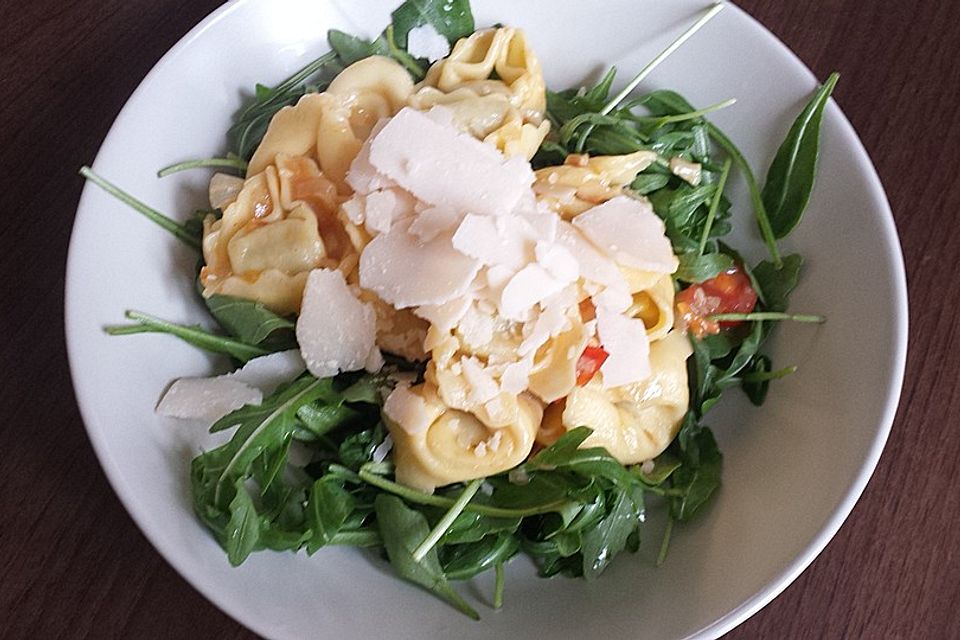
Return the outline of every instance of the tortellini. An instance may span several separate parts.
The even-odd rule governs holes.
[[[676,435],[687,409],[689,400],[686,360],[693,352],[687,337],[678,332],[672,332],[664,338],[650,344],[650,360],[652,375],[644,381],[604,390],[598,376],[586,385],[574,388],[563,404],[553,404],[547,412],[537,441],[549,445],[567,431],[580,426],[588,426],[594,431],[583,443],[584,447],[603,446],[622,464],[633,464],[652,459],[663,452]]]
[[[401,391],[414,396],[415,415],[404,414],[404,425],[388,418],[387,422],[393,442],[393,454],[398,482],[425,491],[432,491],[438,486],[489,476],[505,471],[521,463],[529,454],[542,418],[542,406],[524,393],[516,398],[518,409],[516,420],[500,428],[492,428],[482,422],[473,414],[451,408],[439,397],[435,386],[428,382]]]
[[[493,347],[479,354],[475,352],[457,336],[441,331],[435,326],[430,327],[425,345],[431,352],[431,358],[424,377],[438,390],[439,397],[448,407],[473,414],[484,424],[492,428],[502,428],[516,422],[520,414],[519,396],[495,388],[483,380],[482,365],[496,360],[494,354],[497,349],[515,350],[519,340],[511,340],[509,335],[503,332],[496,336],[496,340],[491,340]],[[494,389],[490,394],[484,389]]]
[[[633,182],[638,173],[650,166],[658,158],[655,152],[642,150],[630,154],[614,156],[600,156],[570,155],[564,165],[547,167],[537,170],[534,186],[538,199],[567,220],[622,193],[623,188]]]
[[[453,109],[455,123],[476,137],[496,147],[507,156],[519,155],[531,159],[549,131],[549,122],[544,120],[545,102],[545,86],[539,63],[529,47],[522,31],[511,28],[484,29],[458,42],[449,56],[433,65],[416,94],[411,97],[410,104],[419,109],[428,109],[439,104]],[[497,79],[490,78],[496,72]]]
[[[275,312],[286,315],[298,311],[308,271],[320,266],[337,266],[351,246],[336,218],[338,203],[335,187],[323,177],[311,159],[278,154],[275,164],[248,178],[233,201],[225,204],[221,218],[208,217],[205,221],[202,247],[205,261],[200,277],[206,297],[218,293],[259,301]]]
[[[545,402],[549,403],[566,396],[575,388],[577,375],[576,369],[577,361],[571,354],[579,355],[583,352],[589,341],[589,333],[582,322],[574,322],[570,329],[557,336],[538,351],[530,377],[529,390]]]
[[[400,220],[425,213],[428,202],[386,169],[380,176],[366,155],[356,158],[381,121],[408,107],[449,116],[455,126],[509,156],[533,157],[549,131],[545,86],[540,66],[521,30],[493,27],[458,41],[449,56],[435,63],[416,87],[406,69],[389,57],[373,56],[349,65],[322,93],[308,94],[276,113],[249,164],[246,180],[216,175],[209,188],[211,204],[224,212],[220,220],[211,216],[204,222],[202,282],[205,296],[219,293],[254,300],[283,315],[299,312],[308,273],[317,268],[338,269],[355,295],[376,313],[376,347],[410,361],[427,362],[423,378],[414,386],[398,385],[386,399],[382,415],[391,435],[397,482],[423,490],[501,473],[525,461],[537,441],[547,446],[572,428],[584,425],[595,430],[584,446],[602,446],[625,465],[656,457],[672,441],[688,405],[686,361],[692,350],[684,335],[673,331],[674,284],[670,274],[629,269],[608,256],[602,285],[555,262],[567,249],[545,229],[563,225],[551,211],[567,221],[620,193],[658,157],[650,151],[607,157],[569,156],[564,165],[537,170],[532,192],[523,192],[530,238],[521,266],[538,267],[549,277],[534,281],[558,287],[511,320],[501,317],[502,300],[496,301],[522,267],[485,264],[483,275],[462,299],[399,310],[360,285],[359,259],[370,243]],[[629,318],[642,319],[649,342],[651,376],[639,382],[604,389],[601,370],[590,382],[578,381],[578,362],[588,345],[600,346],[595,310],[607,286],[607,305],[612,299],[642,340],[643,329]],[[457,310],[426,309],[450,302]],[[384,208],[387,200],[402,203],[396,210]]]
[[[407,102],[413,91],[413,83],[408,72],[398,63],[388,57],[372,56],[350,65],[333,80],[324,93],[304,95],[295,106],[284,107],[272,119],[265,135],[249,164],[248,175],[258,173],[271,164],[278,153],[315,157],[324,175],[334,183],[342,194],[351,192],[345,181],[346,172],[364,142],[379,119],[395,115]]]
[[[642,319],[647,329],[648,340],[655,341],[666,337],[674,325],[674,299],[675,295],[673,279],[670,275],[659,273],[639,271],[620,267],[627,281],[633,302],[627,312],[628,316]]]

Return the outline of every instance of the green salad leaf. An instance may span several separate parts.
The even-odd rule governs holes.
[[[418,561],[413,558],[413,551],[429,532],[429,526],[426,517],[420,512],[405,505],[399,498],[386,494],[378,494],[375,500],[375,507],[380,534],[391,564],[399,576],[423,587],[449,603],[463,613],[474,619],[479,619],[479,615],[450,585],[440,563],[436,549],[431,549],[422,560]]]
[[[282,317],[272,312],[259,302],[220,294],[216,294],[204,299],[211,314],[228,333],[243,342],[252,345],[259,345],[278,332],[285,332],[286,346],[293,348],[297,346],[292,334],[295,325],[291,319]]]
[[[762,194],[764,204],[767,209],[772,230],[776,238],[781,239],[787,236],[798,224],[807,205],[814,183],[820,144],[820,132],[823,112],[829,98],[839,79],[839,74],[833,73],[814,95],[796,119],[774,158],[768,171]]]

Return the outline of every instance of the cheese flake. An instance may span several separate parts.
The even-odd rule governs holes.
[[[360,301],[349,289],[340,271],[327,269],[315,269],[309,274],[304,292],[301,312],[296,325],[296,335],[304,361],[312,374],[319,378],[329,377],[343,371],[353,371],[365,368],[375,352],[376,327],[375,312],[371,306]]]
[[[370,159],[371,145],[373,140],[390,120],[383,117],[373,128],[370,135],[361,147],[357,155],[352,162],[346,177],[346,182],[356,193],[365,194],[381,189],[393,187],[397,184],[378,171],[376,167],[372,165]]]
[[[445,332],[450,330],[456,326],[470,307],[471,303],[471,298],[467,296],[463,296],[441,304],[435,305],[423,305],[414,309],[414,314],[436,326],[440,330]]]
[[[168,417],[203,420],[208,423],[212,423],[233,411],[247,405],[259,405],[264,397],[261,391],[241,381],[224,376],[210,378],[182,378],[175,381],[165,393],[156,408],[157,413]]]
[[[416,216],[409,228],[409,232],[424,242],[428,242],[440,234],[446,232],[454,232],[463,219],[464,214],[449,208],[437,207],[427,207]]]
[[[651,372],[649,357],[649,344],[645,326],[642,320],[630,318],[610,311],[600,306],[597,310],[597,328],[600,341],[604,349],[609,355],[600,368],[604,388],[610,388],[640,381],[648,377]]]
[[[460,252],[477,259],[485,266],[502,266],[515,272],[531,261],[533,257],[531,244],[529,240],[531,231],[518,216],[501,216],[495,217],[472,214],[467,214],[453,236],[453,246]]]
[[[413,214],[414,201],[412,197],[400,189],[392,188],[372,192],[366,196],[364,214],[366,230],[374,235],[378,233],[387,233],[395,220],[407,218]]]
[[[424,305],[439,305],[464,295],[468,290],[480,267],[479,262],[455,250],[451,243],[449,234],[441,234],[427,242],[423,242],[409,233],[410,219],[394,222],[389,233],[377,236],[365,248],[360,258],[359,266],[360,286],[374,292],[383,300],[398,309]]]
[[[529,164],[510,162],[492,146],[483,143],[451,126],[445,126],[408,106],[395,115],[371,141],[369,156],[370,164],[378,171],[399,184],[417,198],[433,205],[450,207],[455,210],[491,214],[510,212],[533,183],[534,176]]]
[[[508,319],[523,321],[536,304],[563,288],[564,283],[554,278],[539,264],[531,263],[518,272],[503,289],[500,302],[500,311]]]
[[[414,58],[426,58],[430,63],[447,56],[450,50],[450,44],[446,37],[439,33],[432,24],[427,23],[410,30],[407,36],[407,50]]]
[[[265,395],[270,395],[282,384],[292,381],[305,371],[306,365],[299,351],[293,349],[261,356],[250,360],[241,368],[222,377],[242,382],[259,390]]]
[[[649,201],[623,196],[617,196],[582,213],[573,219],[573,223],[598,247],[621,264],[638,269],[663,273],[672,273],[678,268],[678,260],[674,254],[669,239],[665,236],[665,224],[654,212]]]
[[[468,394],[468,400],[474,404],[481,405],[486,403],[496,397],[500,392],[499,386],[490,374],[485,370],[477,359],[472,357],[462,357],[461,362],[463,376],[469,387]]]
[[[383,406],[384,415],[398,425],[408,433],[414,435],[425,432],[436,418],[436,414],[428,405],[424,398],[410,391],[406,385],[398,385],[387,397]]]

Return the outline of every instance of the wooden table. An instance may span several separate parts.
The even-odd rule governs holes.
[[[91,160],[121,105],[160,56],[219,2],[215,0],[79,0],[69,3],[39,0],[5,5],[0,22],[0,154],[4,341],[0,345],[0,367],[7,381],[0,388],[0,632],[3,638],[250,638],[254,636],[212,606],[172,570],[141,535],[108,486],[82,428],[67,369],[62,324],[64,266],[71,225],[82,184],[75,170]],[[805,573],[770,605],[728,636],[732,638],[960,638],[960,486],[954,474],[960,461],[960,294],[957,269],[960,235],[960,3],[943,0],[902,2],[743,0],[741,4],[789,45],[822,78],[836,68],[844,74],[835,95],[873,157],[890,198],[902,240],[909,278],[912,334],[903,398],[889,443],[867,491],[835,539]]]

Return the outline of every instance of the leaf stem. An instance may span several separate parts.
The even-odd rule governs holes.
[[[200,239],[189,231],[182,225],[172,219],[133,197],[115,185],[99,176],[88,165],[80,168],[79,174],[111,195],[132,208],[192,248],[199,250],[201,246]]]
[[[756,178],[747,160],[733,142],[717,127],[710,123],[706,124],[711,137],[716,141],[733,160],[743,174],[747,184],[755,214],[762,236],[775,265],[779,269],[782,265],[782,261],[776,241]]]
[[[411,503],[432,506],[450,508],[456,501],[446,497],[423,493],[387,479],[370,472],[365,465],[359,470],[359,477],[366,483],[393,494]],[[473,503],[466,505],[463,510],[493,517],[511,518],[542,514],[561,510],[568,503],[566,499],[551,502],[524,509],[503,508]]]
[[[752,383],[780,379],[789,375],[797,371],[797,366],[793,365],[774,371],[761,371],[745,374],[742,378],[743,381]]]
[[[723,193],[731,168],[732,160],[728,157],[725,162],[710,205],[698,248],[698,257],[703,255],[714,220],[720,204]]]
[[[645,79],[650,73],[704,26],[724,8],[724,2],[715,2],[701,17],[673,42],[652,60],[612,99],[601,109],[600,114],[605,115],[611,111]]]
[[[493,605],[494,609],[498,609],[502,608],[504,591],[504,566],[503,562],[498,562],[495,566],[495,584]]]
[[[666,559],[668,551],[674,523],[674,519],[671,515],[668,519],[664,534],[657,559],[656,564],[658,567],[663,565]]]
[[[218,157],[192,160],[173,164],[163,168],[158,171],[157,176],[160,178],[182,171],[197,168],[231,168],[244,173],[247,169],[248,163],[238,156],[229,153],[228,156],[223,158]]]
[[[139,333],[165,333],[177,337],[194,346],[213,352],[226,354],[244,361],[270,353],[268,350],[241,342],[228,337],[217,335],[201,328],[176,324],[147,314],[132,310],[128,310],[124,316],[139,323],[135,325],[119,326],[108,326],[103,329],[110,335],[127,335]]]
[[[777,312],[754,312],[752,313],[736,313],[714,314],[709,316],[709,319],[717,321],[791,321],[805,323],[813,323],[822,324],[826,322],[826,318],[820,315],[792,314]]]
[[[711,113],[733,106],[737,101],[734,97],[726,100],[698,110],[686,113],[659,117],[654,119],[657,124],[657,128],[670,124],[700,118]]]
[[[642,487],[643,491],[647,491],[661,497],[679,497],[684,495],[683,491],[679,489],[669,488],[664,488],[660,486],[650,485],[644,483]]]
[[[378,532],[373,530],[359,530],[357,531],[341,531],[335,534],[328,544],[333,545],[337,545],[361,547],[370,547],[382,545],[382,540]]]
[[[682,34],[642,68],[640,72],[613,98],[598,112],[601,117],[608,114],[634,90],[648,75],[723,9],[725,5],[721,0],[713,4],[701,17]],[[579,137],[574,149],[578,153],[582,153],[585,147],[587,139],[596,127],[596,122],[589,122],[584,131]]]
[[[407,52],[399,48],[395,42],[393,24],[387,26],[385,31],[387,43],[391,56],[409,71],[417,81],[421,80],[425,75],[424,70],[417,64],[412,56]]]
[[[480,487],[484,479],[480,478],[472,481],[466,486],[461,494],[423,541],[413,552],[413,559],[419,563],[437,543],[450,527],[454,521],[463,511]]]

